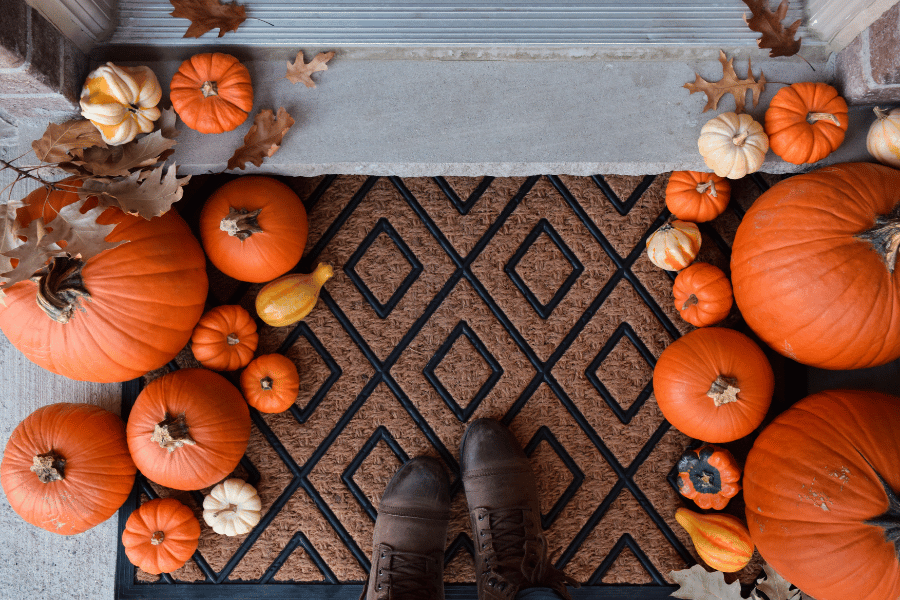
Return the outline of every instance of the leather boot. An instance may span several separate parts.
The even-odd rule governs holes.
[[[536,484],[527,458],[514,436],[503,424],[491,419],[478,419],[469,425],[461,441],[460,466],[473,530],[478,600],[510,600],[522,589],[533,587],[548,587],[570,600],[566,584],[578,587],[577,583],[552,566],[548,554],[547,542],[543,532]]]
[[[448,478],[440,462],[432,457],[417,457],[407,462],[399,468],[384,491],[376,519],[370,572],[367,585],[360,599],[373,600],[444,600],[443,577],[444,553],[448,528],[450,499]]]

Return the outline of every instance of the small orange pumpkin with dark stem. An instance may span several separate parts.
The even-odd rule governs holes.
[[[202,133],[221,133],[233,130],[246,120],[253,105],[253,91],[249,71],[235,56],[217,52],[194,55],[182,63],[172,79],[170,87],[170,99],[177,114],[188,127]]]
[[[198,547],[201,530],[199,522],[191,509],[174,498],[157,499],[144,503],[129,516],[122,534],[122,542],[126,555],[131,562],[140,569],[150,574],[170,573],[182,567],[192,556]]]
[[[191,337],[191,348],[195,358],[206,368],[217,371],[232,371],[246,366],[252,359],[258,344],[257,324],[248,311],[239,305],[220,305],[210,310],[201,317]]]
[[[683,319],[694,326],[703,327],[716,324],[727,317],[733,304],[733,294],[731,284],[723,271],[717,267],[707,263],[695,262],[680,272],[674,281],[673,288],[674,304]]]
[[[279,413],[288,409],[296,402],[300,381],[296,365],[288,358],[280,354],[265,354],[256,358],[242,371],[240,382],[242,392],[249,405],[264,413]]]
[[[731,189],[729,180],[716,174],[692,171],[674,171],[670,175],[665,192],[666,205],[670,212],[681,220],[697,223],[709,221],[720,215],[727,207],[730,199]]]

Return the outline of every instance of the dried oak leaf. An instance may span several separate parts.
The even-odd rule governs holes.
[[[175,140],[165,137],[160,129],[123,145],[104,148],[88,148],[75,151],[76,159],[66,163],[61,163],[60,166],[68,171],[83,175],[101,177],[129,176],[132,170],[153,166],[169,157],[174,150],[172,149],[176,144]]]
[[[765,75],[761,72],[758,80],[754,80],[751,63],[748,59],[748,75],[746,79],[740,79],[734,71],[733,58],[727,60],[725,53],[720,50],[720,59],[723,69],[723,78],[716,82],[709,82],[697,74],[694,82],[689,82],[683,85],[692,93],[703,92],[707,97],[707,102],[702,112],[712,109],[716,109],[719,101],[724,94],[731,93],[735,99],[736,108],[735,112],[740,113],[745,112],[745,98],[748,91],[752,92],[753,107],[757,105],[760,95],[765,89],[766,80]]]
[[[184,185],[191,179],[190,175],[177,179],[175,165],[168,166],[162,165],[150,171],[136,171],[126,178],[117,180],[88,179],[78,191],[81,198],[97,196],[103,205],[117,207],[129,214],[149,219],[163,214],[170,210],[172,204],[182,198]]]
[[[287,72],[285,77],[294,84],[303,83],[309,88],[315,88],[316,85],[310,76],[315,72],[327,70],[327,62],[335,55],[334,51],[317,54],[310,63],[305,63],[302,50],[298,52],[294,63],[287,62]]]
[[[155,123],[155,129],[159,130],[164,138],[173,140],[179,136],[180,132],[176,127],[177,119],[177,114],[174,109],[175,108],[170,107],[161,110],[161,116]]]
[[[704,567],[698,564],[693,566],[689,569],[670,572],[670,576],[681,587],[670,595],[676,598],[691,600],[744,600],[741,594],[741,586],[739,581],[735,581],[730,584],[725,584],[724,575],[721,571],[708,572]]]
[[[745,22],[752,31],[762,33],[762,37],[757,40],[759,48],[770,49],[769,57],[792,56],[799,52],[801,45],[801,39],[794,39],[798,28],[801,23],[802,19],[798,19],[786,29],[782,26],[782,21],[786,16],[788,8],[788,0],[782,0],[774,14],[769,7],[769,0],[742,0],[752,11],[752,18],[748,19],[744,16]]]
[[[41,138],[32,142],[32,148],[39,161],[49,163],[57,163],[69,160],[71,158],[70,154],[73,150],[94,147],[106,148],[106,144],[102,139],[100,132],[89,120],[81,119],[74,119],[60,124],[50,123]]]
[[[115,228],[115,224],[102,225],[97,222],[98,217],[106,210],[105,206],[99,205],[89,210],[82,212],[83,207],[87,199],[83,198],[61,208],[55,218],[46,226],[56,241],[65,241],[64,251],[69,255],[87,260],[108,249],[114,248],[128,241],[123,239],[111,243],[105,239]]]
[[[58,243],[59,235],[50,234],[40,218],[32,221],[28,227],[19,229],[16,234],[27,239],[12,249],[5,252],[4,256],[17,261],[16,266],[9,271],[3,272],[2,277],[7,280],[3,283],[6,288],[31,278],[33,274],[44,266],[53,257],[66,253]]]
[[[222,36],[227,32],[236,30],[246,18],[246,12],[244,6],[234,3],[224,4],[219,0],[169,0],[175,9],[170,16],[191,20],[191,24],[183,37],[188,38],[196,38],[213,29],[219,28],[218,38]]]
[[[227,164],[227,169],[245,169],[248,162],[260,167],[264,158],[272,156],[280,147],[283,137],[294,123],[294,119],[288,114],[284,108],[280,107],[276,115],[269,109],[262,110],[256,115],[253,125],[245,136],[243,145],[237,149]]]
[[[764,562],[763,567],[765,574],[765,578],[760,578],[757,582],[756,588],[751,595],[751,600],[763,600],[756,592],[762,592],[768,600],[800,600],[801,596],[800,590],[796,588],[791,589],[793,585],[785,579],[779,574],[768,564]]]

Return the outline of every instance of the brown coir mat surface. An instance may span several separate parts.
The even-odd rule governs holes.
[[[540,493],[551,556],[574,578],[589,585],[668,583],[670,571],[685,568],[697,560],[690,539],[672,517],[676,508],[685,504],[666,477],[691,440],[667,425],[652,395],[652,362],[672,340],[692,328],[680,319],[671,302],[672,276],[650,264],[644,251],[645,238],[668,218],[663,196],[668,175],[634,177],[610,175],[591,177],[475,178],[379,178],[360,176],[283,178],[306,203],[311,227],[305,255],[296,271],[309,272],[320,260],[333,264],[336,274],[286,353],[298,364],[302,384],[294,409],[278,415],[256,415],[245,462],[234,473],[255,483],[262,500],[265,528],[237,538],[218,536],[201,519],[201,494],[176,492],[152,485],[153,494],[177,497],[196,510],[203,531],[198,551],[211,569],[231,581],[363,582],[382,489],[403,459],[424,454],[442,459],[455,485],[445,581],[473,582],[474,574],[465,497],[458,479],[458,447],[467,423],[482,416],[505,420],[530,456]],[[735,183],[732,204],[723,216],[704,226],[700,259],[728,270],[728,250],[741,215],[761,190],[747,177]],[[240,303],[252,312],[259,285],[240,284],[211,269],[211,304]],[[193,223],[206,197],[230,176],[194,177],[178,209]],[[276,351],[293,329],[261,326],[258,354]],[[199,564],[192,561],[170,576],[190,583],[207,578]],[[760,571],[759,556],[738,575],[747,583]],[[187,347],[176,360],[180,366],[198,366]],[[723,325],[741,328],[736,312]],[[138,582],[158,579],[138,571]],[[730,509],[741,514],[740,496]],[[147,374],[146,382],[166,371]]]

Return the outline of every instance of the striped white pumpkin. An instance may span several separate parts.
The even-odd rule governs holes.
[[[109,62],[91,72],[88,76],[81,93],[80,104],[82,111],[82,116],[89,120],[98,128],[104,141],[111,145],[120,145],[131,141],[138,133],[149,133],[154,129],[154,123],[161,115],[157,105],[161,99],[162,91],[156,75],[147,66],[121,67]]]
[[[674,220],[661,227],[648,238],[646,244],[648,257],[653,264],[665,270],[675,271],[683,269],[692,263],[698,254],[701,244],[701,234],[697,225],[686,221]]]
[[[877,117],[870,127],[867,136],[867,151],[881,163],[896,168],[900,168],[900,108],[896,108],[888,112],[876,107],[874,110]]]

